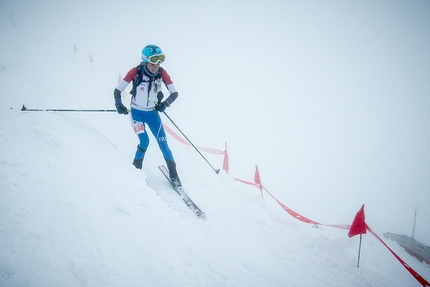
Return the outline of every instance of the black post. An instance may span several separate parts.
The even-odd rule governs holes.
[[[24,105],[23,104],[21,111],[31,111],[50,112],[117,112],[116,110],[102,109],[29,109]]]

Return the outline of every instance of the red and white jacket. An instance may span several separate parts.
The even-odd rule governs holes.
[[[161,69],[161,77],[150,77],[146,75],[142,67],[142,81],[138,87],[136,87],[136,95],[131,97],[131,102],[130,106],[135,109],[146,111],[153,110],[156,102],[158,101],[157,96],[158,92],[162,91],[162,82],[165,85],[170,95],[166,100],[169,106],[176,98],[178,94],[176,89],[169,75],[165,69]],[[118,90],[122,93],[133,80],[137,74],[137,68],[135,67],[130,70],[116,88]]]

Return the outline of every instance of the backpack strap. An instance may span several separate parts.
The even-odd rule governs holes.
[[[137,73],[132,82],[132,88],[130,91],[130,93],[133,97],[133,99],[136,95],[136,91],[137,87],[141,84],[142,80],[142,75],[143,63],[141,63],[137,66],[136,67]]]
[[[132,82],[132,88],[130,92],[130,93],[134,98],[136,95],[136,90],[138,86],[142,83],[143,79],[143,74],[144,74],[151,78],[150,81],[150,86],[152,81],[160,79],[162,75],[163,68],[161,66],[159,69],[158,73],[154,76],[148,75],[148,73],[146,73],[144,67],[145,63],[143,62],[142,62],[137,66],[136,67],[137,72]],[[147,90],[150,91],[150,89]]]

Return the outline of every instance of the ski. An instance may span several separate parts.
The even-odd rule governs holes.
[[[183,188],[182,186],[175,186],[170,179],[168,169],[163,165],[161,165],[158,167],[163,174],[169,182],[174,190],[176,191],[187,206],[196,216],[203,219],[205,218],[205,214],[190,198],[186,193]]]

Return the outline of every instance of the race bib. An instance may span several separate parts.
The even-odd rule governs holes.
[[[135,122],[133,125],[134,132],[137,134],[140,134],[145,132],[144,129],[144,124],[141,122]]]

